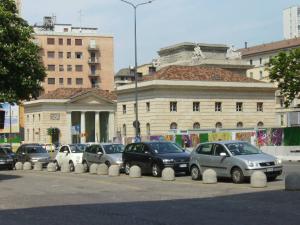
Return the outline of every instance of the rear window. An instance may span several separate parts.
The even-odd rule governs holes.
[[[160,154],[177,153],[182,153],[183,151],[179,146],[173,143],[169,142],[157,142],[155,143],[148,143],[148,145],[155,153]]]
[[[77,146],[73,145],[69,147],[71,148],[70,149],[72,153],[80,153],[84,152],[85,148],[85,146],[83,145],[75,145]]]
[[[106,153],[107,154],[111,154],[122,153],[124,150],[124,146],[120,144],[114,144],[110,145],[104,145],[103,147]]]

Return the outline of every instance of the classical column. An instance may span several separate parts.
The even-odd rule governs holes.
[[[86,125],[85,121],[86,119],[85,112],[81,112],[81,123],[80,130],[81,128],[80,133],[80,138],[81,136],[80,141],[82,143],[86,143],[86,135],[85,137],[86,133],[85,127]]]
[[[115,118],[114,112],[109,112],[108,127],[108,137],[109,141],[113,141],[113,137],[115,136],[115,125],[114,116]]]
[[[95,142],[100,142],[100,112],[95,112]]]
[[[72,142],[72,112],[67,112],[67,123],[66,138],[66,142],[67,144],[71,144]]]

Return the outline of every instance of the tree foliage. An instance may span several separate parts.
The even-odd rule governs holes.
[[[284,98],[285,106],[288,107],[292,102],[298,96],[300,92],[300,48],[299,48],[286,52],[281,52],[276,56],[270,59],[268,66],[269,76],[272,82],[276,82],[281,94]]]
[[[27,22],[18,16],[16,6],[14,0],[1,0],[0,3],[0,102],[19,102],[23,100],[28,100],[32,98],[36,98],[42,90],[41,83],[46,77],[45,69],[41,61],[39,54],[39,47],[33,43],[33,29],[29,26]]]

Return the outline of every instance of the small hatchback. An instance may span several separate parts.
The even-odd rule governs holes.
[[[141,169],[143,173],[152,173],[152,175],[156,177],[161,176],[162,170],[166,167],[172,167],[175,172],[183,172],[188,173],[189,154],[175,144],[170,142],[145,142],[141,143],[135,143],[127,145],[123,153],[123,162],[125,166],[125,173],[129,174],[130,167],[134,165],[138,165]]]
[[[105,163],[108,167],[111,165],[119,165],[122,170],[123,164],[122,157],[122,153],[124,150],[124,145],[120,144],[104,143],[100,143],[102,144],[92,144],[88,147],[85,150],[83,154],[83,163],[85,170],[86,171],[87,171],[91,164],[98,164]]]
[[[260,171],[264,172],[269,180],[275,180],[282,172],[282,168],[281,161],[275,157],[264,153],[249,143],[240,141],[229,141],[225,142],[214,142],[199,144],[192,153],[189,166],[190,168],[192,179],[196,180],[201,178],[203,171],[207,169],[214,169],[218,177],[231,177],[234,183],[241,183],[255,171]]]
[[[43,166],[46,166],[50,161],[50,156],[47,152],[41,145],[37,144],[22,144],[18,149],[16,153],[17,161],[22,162],[30,162],[33,164],[37,162],[39,162],[43,164]]]

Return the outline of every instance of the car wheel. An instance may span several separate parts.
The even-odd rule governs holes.
[[[128,175],[129,175],[130,171],[130,163],[126,162],[125,165],[125,174]]]
[[[108,168],[112,165],[111,164],[109,161],[106,161],[105,164],[106,164]]]
[[[231,173],[231,176],[234,183],[243,183],[245,178],[241,169],[237,167],[233,169]]]
[[[87,162],[85,161],[83,162],[84,172],[88,172],[89,171],[89,167]]]
[[[275,181],[277,177],[278,176],[268,176],[267,179],[267,181]]]
[[[56,167],[57,172],[60,168],[59,165],[57,161],[54,162],[54,163]]]
[[[155,177],[160,177],[161,175],[161,169],[157,164],[153,164],[152,167],[152,175]]]
[[[194,165],[193,167],[192,165],[191,172],[191,176],[192,180],[200,180],[201,176],[201,173],[198,167]]]
[[[9,165],[7,169],[9,170],[13,170],[14,166],[12,163],[11,165]]]
[[[74,164],[71,160],[71,162],[69,162],[70,170],[72,173],[75,169]]]

